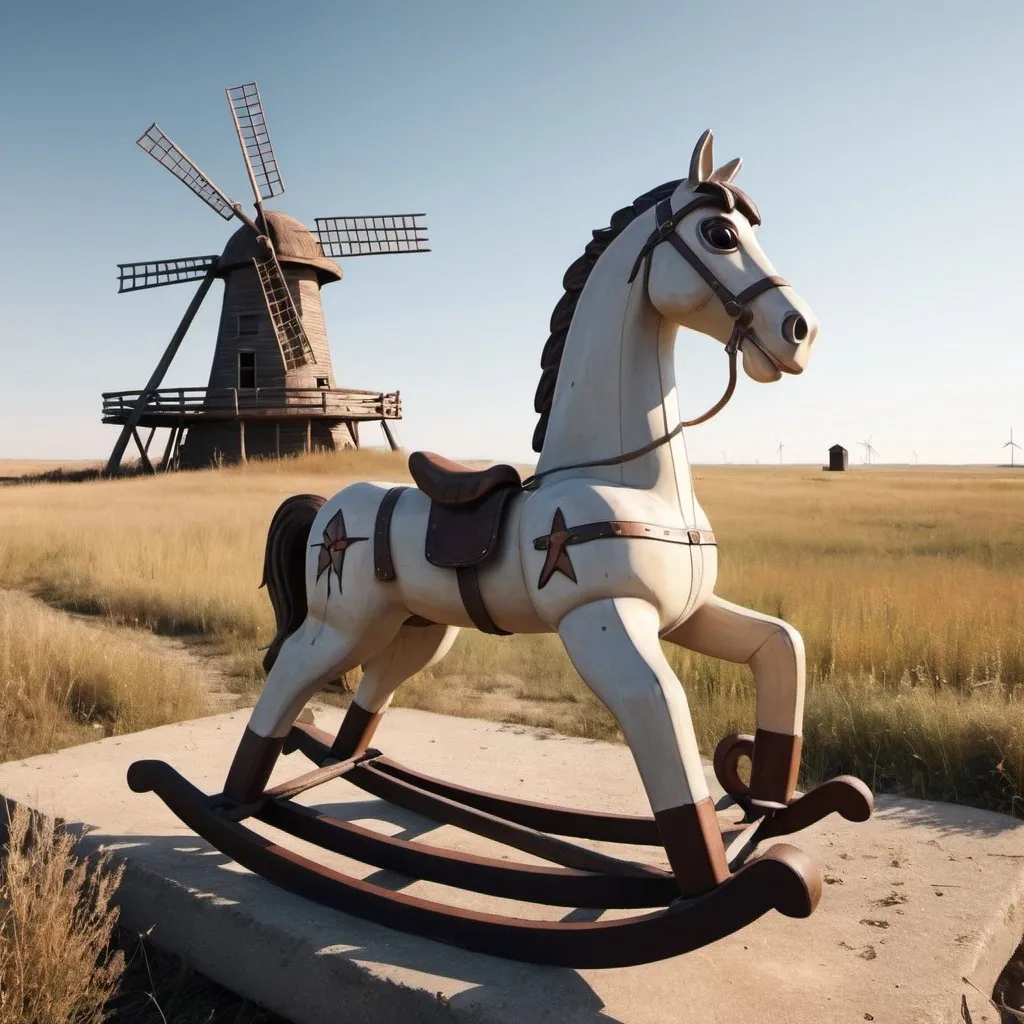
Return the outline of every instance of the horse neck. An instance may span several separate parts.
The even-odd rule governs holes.
[[[621,237],[602,255],[585,286],[566,337],[544,445],[537,467],[538,473],[563,465],[607,458],[635,450],[667,434],[680,420],[674,369],[675,325],[664,320],[649,301],[642,272],[631,285],[627,280],[639,245],[617,245]],[[622,465],[580,469],[552,477],[556,481],[570,475],[604,480],[629,487],[657,492],[667,502],[685,511],[692,508],[693,496],[689,465],[682,436],[678,434],[672,441]]]

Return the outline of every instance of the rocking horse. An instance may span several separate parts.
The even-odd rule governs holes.
[[[413,452],[408,463],[415,487],[358,482],[329,499],[303,494],[284,501],[269,526],[264,573],[278,628],[263,662],[269,673],[219,795],[205,795],[163,761],[135,761],[127,776],[134,792],[154,791],[183,822],[227,856],[293,893],[388,926],[502,957],[581,968],[634,965],[691,951],[746,926],[771,909],[792,917],[809,917],[821,896],[820,869],[805,853],[783,842],[758,850],[764,841],[797,832],[833,812],[861,822],[872,814],[872,793],[860,780],[844,775],[798,795],[806,664],[801,636],[790,624],[715,597],[717,551],[710,523],[693,492],[682,430],[713,417],[728,401],[736,385],[738,356],[748,377],[766,383],[805,370],[818,328],[811,310],[769,263],[754,235],[761,218],[752,200],[734,185],[739,159],[714,170],[710,130],[696,143],[687,178],[662,184],[614,214],[563,276],[565,293],[553,311],[536,397],[538,466],[526,481],[507,464],[476,471],[429,453]],[[369,746],[398,685],[446,655],[462,626],[494,634],[557,632],[576,670],[613,714],[637,764],[653,815],[629,816],[562,808],[474,790],[417,773]],[[708,788],[684,690],[663,652],[661,641],[751,667],[756,686],[756,732],[723,739],[714,754],[714,773],[744,819],[722,830]],[[446,906],[349,877],[275,844],[242,824],[249,817],[362,863],[467,890],[557,907],[649,908],[638,916],[590,921],[526,920]],[[293,797],[338,776],[381,799],[538,856],[556,867],[519,864],[398,840],[296,803]],[[672,354],[679,325],[724,343],[730,377],[723,397],[700,418],[680,421]],[[295,720],[320,687],[358,665],[363,675],[336,737]],[[571,838],[662,847],[669,870],[595,852]],[[317,767],[291,782],[266,788],[277,757],[298,749]],[[749,786],[738,775],[739,758],[750,758]]]

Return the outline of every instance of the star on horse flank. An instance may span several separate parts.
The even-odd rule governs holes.
[[[572,967],[623,967],[686,953],[741,929],[771,909],[792,917],[808,917],[821,897],[821,869],[795,846],[762,843],[797,832],[834,812],[853,822],[869,818],[874,798],[862,781],[844,775],[798,794],[806,672],[803,641],[793,625],[717,597],[717,542],[695,493],[681,431],[715,416],[735,393],[738,363],[753,382],[770,383],[805,370],[819,330],[811,308],[774,269],[757,241],[758,208],[735,184],[739,159],[714,169],[711,132],[704,132],[693,151],[687,176],[645,192],[599,229],[563,277],[564,293],[552,312],[535,401],[537,467],[525,481],[511,465],[474,470],[428,452],[413,452],[408,467],[415,486],[358,482],[329,498],[297,494],[278,507],[268,532],[263,574],[278,625],[264,662],[269,675],[236,750],[222,793],[209,798],[164,762],[136,761],[127,777],[133,791],[155,791],[187,825],[237,862],[291,891],[388,926],[499,956]],[[636,764],[652,814],[637,816],[581,811],[460,787],[393,762],[370,744],[400,683],[447,654],[461,627],[492,633],[556,633],[580,676],[614,716]],[[723,738],[714,752],[714,773],[742,818],[723,825],[711,797],[685,691],[664,652],[663,642],[750,667],[757,692],[755,731]],[[274,846],[243,824],[248,818],[372,866],[474,892],[558,907],[661,909],[602,921],[527,920],[463,910],[355,880]],[[293,802],[293,796],[338,777],[379,798],[539,857],[554,867],[531,866],[388,838]],[[722,344],[729,378],[722,397],[701,415],[685,421],[680,413],[673,352],[679,326]],[[336,737],[295,719],[323,684],[360,665],[362,680]],[[597,851],[585,841],[655,846],[664,852],[663,866],[654,867]],[[281,752],[301,751],[318,769],[268,790],[269,776]],[[751,760],[749,784],[737,771],[743,756]]]
[[[342,572],[345,554],[349,547],[358,542],[368,540],[368,537],[348,537],[346,531],[343,512],[340,508],[323,530],[321,542],[310,545],[310,547],[319,549],[315,579],[318,583],[323,573],[333,569],[338,581],[338,590],[341,594],[342,582]],[[327,596],[330,597],[330,577],[328,576]]]

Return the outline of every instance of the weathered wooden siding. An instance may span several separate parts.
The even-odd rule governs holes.
[[[328,377],[328,387],[336,386],[316,272],[312,267],[285,263],[283,270],[317,361],[286,372],[272,328],[257,274],[253,268],[241,267],[229,273],[226,280],[217,340],[208,385],[212,389],[236,387],[239,351],[253,351],[256,358],[257,385],[261,387],[316,388],[318,377]],[[251,335],[237,335],[238,315],[256,312],[260,317],[258,333]]]
[[[330,389],[336,386],[317,276],[313,267],[283,262],[283,270],[317,361],[287,372],[267,314],[264,297],[255,269],[243,266],[231,271],[226,277],[218,335],[208,385],[209,389],[231,389],[238,386],[238,352],[251,350],[255,355],[258,388],[317,388],[317,377],[327,377]],[[209,466],[218,456],[229,463],[240,458],[240,434],[238,422],[200,422],[191,426],[181,451],[181,465],[190,468]],[[280,442],[273,423],[247,422],[245,436],[247,457],[294,454],[305,450],[307,438],[306,419],[280,424]],[[334,449],[352,445],[348,428],[314,421],[312,427],[312,447]],[[239,314],[258,313],[260,317],[257,334],[237,335]]]

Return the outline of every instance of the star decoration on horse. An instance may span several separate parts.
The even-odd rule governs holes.
[[[567,529],[565,517],[560,507],[554,513],[550,534],[546,537],[538,538],[535,542],[535,547],[547,551],[538,582],[538,589],[544,588],[557,571],[568,578],[573,582],[577,582],[576,574],[566,547],[573,537],[572,533]]]
[[[345,555],[349,547],[358,542],[365,541],[368,537],[348,537],[343,512],[339,509],[326,525],[322,535],[322,541],[309,546],[320,548],[316,570],[316,581],[318,582],[324,573],[333,570],[338,580],[338,592],[341,593],[342,585],[342,573]],[[330,594],[330,578],[328,574],[328,597]]]

